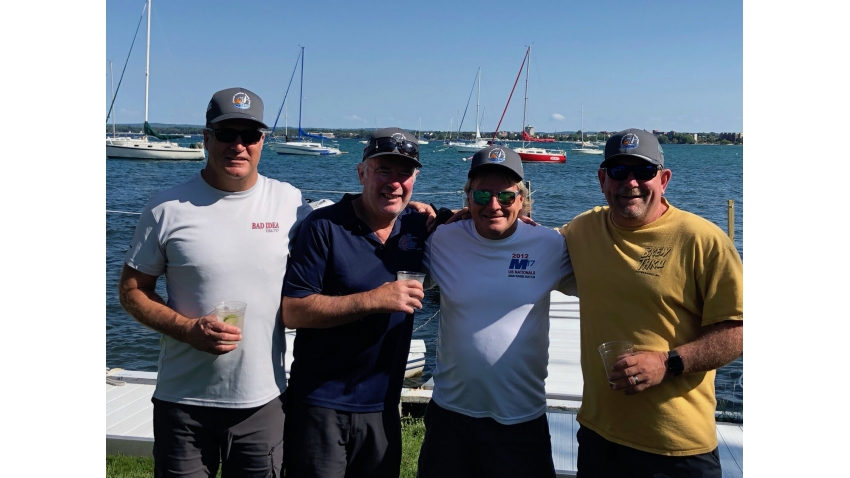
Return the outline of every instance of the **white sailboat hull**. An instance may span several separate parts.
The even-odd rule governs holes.
[[[295,141],[297,142],[273,143],[268,146],[278,154],[304,155],[319,156],[339,155],[342,152],[337,148],[322,145],[318,143]]]
[[[603,154],[604,151],[602,149],[594,148],[575,148],[571,150],[571,152],[576,154],[599,155]]]
[[[204,150],[185,147],[169,142],[153,142],[145,140],[111,139],[107,137],[106,144],[106,158],[119,159],[164,160],[205,160]]]
[[[487,147],[488,145],[487,141],[483,140],[479,140],[473,143],[454,143],[451,145],[456,151],[461,152],[476,152],[483,148]]]

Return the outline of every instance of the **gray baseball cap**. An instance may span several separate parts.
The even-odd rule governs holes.
[[[221,90],[213,95],[207,107],[206,116],[206,127],[210,127],[214,123],[229,119],[244,119],[254,121],[264,128],[269,128],[262,120],[263,114],[263,101],[259,96],[247,89],[238,87]]]
[[[633,128],[621,131],[613,135],[607,140],[604,152],[604,159],[599,168],[605,167],[609,164],[609,160],[624,156],[630,156],[638,158],[655,165],[664,165],[664,158],[663,151],[657,139],[654,134],[638,129]]]
[[[518,153],[507,147],[496,145],[492,145],[484,148],[475,153],[472,158],[468,178],[472,178],[475,175],[485,170],[499,168],[510,172],[517,176],[518,181],[523,180],[523,170],[522,161]]]
[[[419,159],[419,144],[417,139],[414,135],[403,129],[396,127],[389,127],[375,130],[370,136],[369,141],[364,148],[363,153],[362,161],[372,158],[382,156],[393,156],[413,161],[420,169],[422,165]]]

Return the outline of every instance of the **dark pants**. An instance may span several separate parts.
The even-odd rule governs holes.
[[[581,426],[577,433],[578,446],[577,469],[577,478],[600,478],[615,477],[638,478],[671,478],[675,477],[690,478],[722,478],[718,449],[702,454],[687,456],[667,456],[642,451],[608,441],[587,427]]]
[[[367,413],[345,412],[306,404],[291,400],[287,409],[285,465],[287,478],[399,477],[401,461],[401,429],[398,408],[389,406],[383,411]]]
[[[447,410],[439,406],[432,400],[428,405],[424,419],[426,430],[419,457],[418,478],[484,477],[491,478],[541,477],[554,478],[555,473],[547,418],[545,414],[527,422],[511,425],[501,424],[490,418],[474,418]]]
[[[155,477],[206,477],[215,476],[221,462],[223,478],[239,477],[274,478],[280,477],[283,460],[284,397],[280,396],[260,407],[245,409],[235,409],[185,405],[153,399],[154,409],[153,417]]]

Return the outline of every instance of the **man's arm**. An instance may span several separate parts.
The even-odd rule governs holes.
[[[743,354],[743,321],[726,320],[706,327],[703,334],[695,340],[674,349],[682,359],[684,366],[683,374],[711,371],[731,362]],[[612,367],[611,381],[618,382],[612,387],[616,390],[625,390],[626,394],[638,393],[667,379],[676,379],[667,372],[668,352],[638,352],[617,362]],[[631,377],[638,376],[639,383],[635,385]]]
[[[161,333],[188,344],[201,351],[219,355],[232,351],[238,344],[221,344],[220,340],[241,340],[241,334],[238,328],[218,321],[214,314],[195,319],[187,318],[165,305],[165,301],[155,291],[157,277],[140,272],[125,264],[119,282],[119,299],[124,309],[139,322]]]
[[[330,296],[319,294],[313,294],[302,298],[288,297],[284,296],[282,300],[282,314],[284,325],[290,329],[307,328],[327,328],[354,322],[372,314],[400,312],[411,314],[422,307],[421,301],[424,297],[423,286],[414,280],[387,282],[375,289],[369,291],[342,296]]]

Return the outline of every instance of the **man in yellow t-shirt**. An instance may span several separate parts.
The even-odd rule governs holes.
[[[721,477],[715,426],[715,370],[743,354],[743,265],[734,244],[716,225],[694,214],[677,209],[662,197],[673,173],[664,167],[664,154],[654,134],[630,128],[610,137],[597,175],[608,205],[587,211],[559,230],[565,236],[574,268],[580,300],[581,361],[584,384],[582,405],[579,414],[577,475],[581,478],[619,476],[682,476]],[[618,359],[607,375],[597,346],[611,340],[633,341],[635,353]]]

